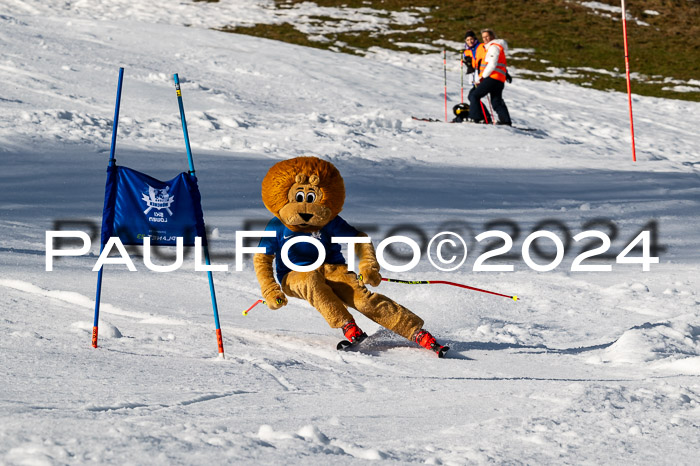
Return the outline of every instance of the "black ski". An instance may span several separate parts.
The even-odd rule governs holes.
[[[353,346],[353,343],[347,340],[340,340],[335,348],[339,351],[344,351],[348,349]]]
[[[490,123],[478,123],[479,125],[488,126],[495,126],[499,127],[510,128],[514,130],[525,132],[534,132],[532,133],[542,132],[542,130],[535,128],[523,127],[510,125],[494,125]],[[444,122],[443,120],[431,118],[424,118],[413,116],[412,117],[413,120],[427,122]],[[447,123],[467,123],[465,122],[459,122],[451,121]]]
[[[442,122],[442,120],[430,118],[422,118],[414,116],[412,116],[412,118],[413,120],[429,122]]]
[[[523,127],[517,126],[513,126],[501,125],[507,128],[509,127],[513,129],[518,131],[531,132],[538,132],[542,130],[540,130],[536,128]],[[499,125],[495,125],[498,126],[500,126]]]
[[[439,358],[443,358],[446,356],[445,355],[450,348],[448,346],[444,346],[436,345],[440,347],[434,350],[436,354],[437,354]]]
[[[336,349],[340,351],[344,351],[357,346],[369,336],[364,332],[352,342],[346,339],[341,341],[337,343]]]

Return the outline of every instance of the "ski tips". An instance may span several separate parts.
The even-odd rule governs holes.
[[[352,347],[352,343],[350,341],[344,340],[342,340],[337,344],[336,349],[339,351],[343,351],[351,347]]]
[[[513,298],[512,299],[517,302],[519,298],[517,298],[519,297],[515,295],[511,297]]]

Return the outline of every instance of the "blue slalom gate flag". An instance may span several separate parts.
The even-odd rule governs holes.
[[[205,263],[209,267],[210,262],[201,202],[187,128],[178,75],[173,75],[187,153],[189,170],[168,181],[161,181],[132,169],[116,165],[115,153],[124,68],[120,68],[114,117],[104,205],[101,238],[101,255],[110,238],[117,236],[124,245],[142,245],[147,236],[153,245],[177,245],[177,237],[183,237],[183,245],[194,246],[195,237],[201,237]],[[207,271],[215,325],[219,357],[224,358],[223,338],[220,325],[212,271]],[[98,329],[102,282],[104,267],[98,269],[92,339],[92,347],[98,348]]]
[[[126,167],[113,165],[108,167],[101,240],[103,246],[112,236],[118,236],[124,245],[142,245],[144,237],[151,237],[151,245],[176,245],[176,237],[183,237],[184,246],[193,246],[195,236],[201,237],[204,245],[206,240],[201,199],[196,177],[185,172],[168,181],[161,181],[145,174]]]

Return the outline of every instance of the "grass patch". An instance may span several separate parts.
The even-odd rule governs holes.
[[[431,45],[439,39],[461,42],[466,29],[492,28],[514,48],[534,49],[534,53],[514,55],[508,58],[517,68],[545,74],[549,67],[575,73],[576,77],[557,77],[553,78],[604,90],[626,91],[624,52],[622,26],[619,13],[588,8],[575,1],[559,0],[504,0],[493,2],[467,2],[461,0],[313,0],[319,6],[353,9],[368,8],[381,11],[375,15],[387,17],[393,12],[411,12],[423,21],[419,24],[410,26],[394,24],[369,31],[354,31],[341,27],[312,37],[298,30],[294,24],[262,25],[221,29],[226,31],[252,35],[301,45],[356,54],[373,46],[416,53],[430,53],[418,49],[399,47],[394,42],[411,42]],[[696,101],[700,101],[700,92],[676,92],[672,86],[692,80],[700,80],[700,10],[700,2],[693,0],[641,0],[628,4],[628,15],[635,18],[627,21],[631,71],[644,76],[633,78],[632,89],[635,94]],[[308,0],[274,0],[278,9],[289,9]],[[316,17],[307,19],[322,25],[337,25],[340,20],[329,17]],[[523,75],[524,79],[554,79],[545,75]],[[581,70],[582,67],[616,73],[617,75]],[[620,2],[611,0],[597,0],[619,8]]]
[[[219,28],[218,30],[225,32],[245,34],[309,47],[328,49],[329,47],[327,43],[310,40],[306,34],[298,30],[292,25],[288,23],[280,24],[259,24],[248,27],[229,27]]]

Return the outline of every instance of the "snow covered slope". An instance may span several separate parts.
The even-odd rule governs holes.
[[[264,2],[181,3],[165,9],[164,2],[10,2],[0,12],[0,307],[0,464],[118,463],[175,463],[350,464],[367,462],[431,464],[605,462],[692,464],[697,454],[700,417],[699,178],[700,104],[635,97],[638,163],[631,163],[625,96],[552,83],[516,80],[504,93],[515,123],[538,131],[416,122],[409,115],[442,117],[442,58],[376,51],[370,60],[209,30],[225,14],[265,15]],[[269,218],[259,196],[261,178],[275,161],[301,154],[331,159],[345,177],[348,194],[343,216],[379,241],[401,225],[410,224],[417,240],[447,229],[462,233],[470,248],[467,262],[455,272],[437,272],[425,257],[412,273],[385,275],[411,279],[443,279],[520,296],[519,302],[450,287],[382,284],[378,289],[423,316],[429,330],[453,349],[444,361],[358,316],[358,322],[371,336],[358,351],[339,354],[333,349],[339,337],[309,305],[295,300],[277,312],[257,307],[245,318],[240,313],[260,297],[250,262],[242,272],[233,271],[234,231],[257,228]],[[227,360],[217,360],[206,276],[187,266],[175,273],[155,274],[136,261],[138,273],[112,266],[105,270],[99,350],[90,347],[97,243],[89,256],[56,260],[53,272],[45,272],[45,232],[55,227],[89,229],[100,223],[118,68],[126,67],[116,156],[119,163],[167,180],[187,167],[172,74],[179,72],[205,214],[216,262],[229,264],[231,272],[215,274]],[[551,272],[535,272],[523,262],[519,248],[531,230],[549,229],[563,238],[593,228],[610,234],[612,258],[584,264],[612,264],[612,272],[571,272],[569,267],[583,245],[572,241],[563,262]],[[514,264],[514,272],[473,272],[474,261],[484,248],[473,236],[497,228],[514,236],[513,257],[496,263]],[[640,265],[615,263],[615,257],[648,222],[656,222],[659,262],[643,273]],[[457,69],[450,71],[450,101],[459,102]]]

